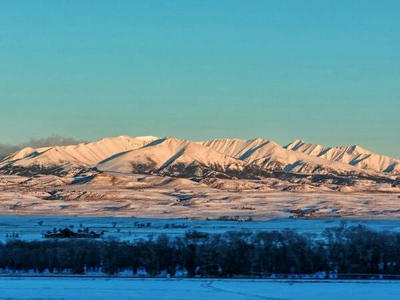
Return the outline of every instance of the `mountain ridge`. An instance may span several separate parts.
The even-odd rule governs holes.
[[[390,173],[400,173],[400,159],[393,158],[388,156],[375,153],[358,145],[344,146],[335,146],[327,147],[317,144],[307,143],[301,140],[297,140],[285,146],[285,148],[294,151],[304,153],[311,156],[320,157],[330,160],[346,163],[350,165],[360,167],[358,168],[372,170],[377,172]]]
[[[273,177],[276,172],[295,174],[314,175],[356,176],[376,178],[385,177],[391,177],[400,175],[400,160],[373,152],[358,146],[340,146],[326,147],[321,145],[308,143],[302,140],[297,140],[285,146],[281,146],[272,140],[261,138],[247,140],[231,138],[222,138],[205,141],[192,141],[171,137],[159,138],[152,136],[137,137],[123,136],[102,139],[89,143],[83,143],[76,145],[35,148],[27,147],[8,156],[0,161],[0,172],[8,174],[50,174],[54,173],[58,175],[75,174],[85,170],[109,171],[125,173],[141,173],[165,175],[179,177],[204,177],[251,178]]]

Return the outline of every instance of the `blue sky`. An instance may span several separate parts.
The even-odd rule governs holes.
[[[400,32],[400,1],[266,1],[238,1],[230,0],[208,1],[81,1],[10,1],[2,1],[0,16],[0,143],[17,143],[54,134],[88,140],[115,135],[173,135],[184,138],[199,139],[218,137],[238,137],[242,138],[265,137],[284,144],[298,138],[327,145],[342,144],[360,144],[372,150],[400,157]]]

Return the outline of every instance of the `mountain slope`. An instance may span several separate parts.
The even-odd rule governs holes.
[[[258,149],[267,145],[278,146],[277,144],[272,141],[265,139],[260,138],[256,139],[247,140],[237,139],[230,139],[228,138],[224,139],[214,139],[210,141],[198,142],[203,145],[211,148],[219,152],[232,157],[243,160],[250,156]]]
[[[152,137],[138,137],[134,138],[126,136],[120,136],[112,138],[106,138],[96,142],[79,144],[77,145],[48,147],[35,149],[31,148],[26,148],[11,155],[0,162],[0,168],[4,169],[13,170],[31,169],[38,170],[47,170],[51,172],[51,170],[66,171],[73,168],[86,168],[93,167],[101,161],[119,153],[141,147],[158,138]]]
[[[400,174],[400,160],[374,153],[357,145],[349,146],[342,146],[326,147],[316,144],[307,143],[301,140],[297,140],[284,147],[287,148],[286,149],[306,154],[310,156],[326,159],[332,161],[344,163],[361,169],[369,170],[381,173],[385,173]]]
[[[192,176],[209,176],[213,175],[224,176],[227,174],[231,174],[240,172],[244,166],[242,162],[236,159],[194,142],[171,137],[154,141],[144,147],[127,152],[113,159],[108,160],[97,165],[97,168],[102,171],[111,171],[123,173],[152,173],[185,177]]]
[[[325,174],[329,173],[340,174],[360,173],[358,169],[343,163],[332,161],[317,157],[313,157],[304,153],[292,151],[284,148],[272,141],[264,139],[245,140],[233,139],[216,139],[208,142],[203,142],[204,145],[222,153],[229,155],[242,161],[247,165],[256,166],[264,170],[274,171],[279,170],[288,172],[305,173],[314,173]]]

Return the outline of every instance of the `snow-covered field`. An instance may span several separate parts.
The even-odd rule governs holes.
[[[217,219],[222,217],[263,220],[274,218],[302,217],[315,218],[400,218],[400,199],[398,194],[379,192],[372,187],[373,191],[344,193],[331,191],[321,192],[294,192],[266,190],[271,184],[280,189],[288,188],[287,184],[274,179],[260,181],[215,179],[208,185],[187,179],[157,176],[100,174],[88,182],[80,181],[76,178],[69,178],[53,176],[24,177],[18,176],[0,176],[0,214],[32,215],[91,216],[106,216],[158,218],[184,218]],[[365,189],[361,183],[353,188]]]
[[[228,231],[248,230],[253,232],[256,231],[264,231],[281,230],[287,228],[302,232],[319,234],[326,228],[338,226],[344,221],[348,226],[361,224],[376,230],[384,230],[400,232],[400,220],[349,220],[343,221],[339,219],[277,219],[262,221],[241,222],[235,221],[215,221],[180,219],[151,219],[135,218],[113,217],[84,217],[40,216],[16,216],[4,215],[0,217],[0,241],[7,241],[8,237],[17,234],[20,239],[27,240],[33,240],[42,239],[43,233],[54,228],[63,228],[68,227],[74,230],[81,228],[87,227],[96,232],[105,231],[104,239],[110,237],[122,240],[133,240],[139,238],[145,238],[150,235],[158,235],[164,233],[170,236],[179,236],[190,230],[212,233],[222,233]]]
[[[184,299],[213,299],[217,300],[228,299],[232,300],[247,299],[271,299],[306,300],[310,299],[355,300],[371,300],[400,299],[400,282],[396,281],[303,281],[289,281],[251,280],[237,279],[231,280],[223,279],[219,280],[209,279],[151,279],[111,278],[81,278],[77,277],[67,278],[52,278],[12,277],[10,278],[0,278],[0,299],[67,299],[71,300],[80,299],[93,299],[97,300],[110,299],[169,299],[173,300]]]

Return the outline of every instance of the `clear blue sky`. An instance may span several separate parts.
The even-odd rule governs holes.
[[[98,1],[11,0],[2,2],[0,15],[0,143],[14,143],[55,134],[89,140],[116,135],[175,135],[182,138],[199,139],[218,137],[266,137],[283,144],[298,138],[327,145],[342,144],[360,144],[375,151],[400,157],[400,1],[323,1],[267,1],[202,0],[162,1]]]

